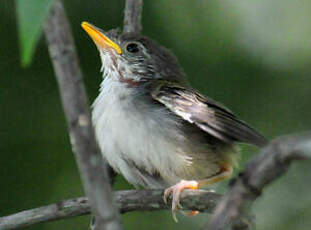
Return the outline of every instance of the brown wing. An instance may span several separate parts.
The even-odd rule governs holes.
[[[164,81],[156,85],[152,91],[152,95],[153,99],[161,103],[177,115],[181,117],[185,120],[196,125],[201,129],[213,136],[222,140],[225,142],[231,142],[235,141],[253,144],[259,146],[264,146],[267,142],[265,138],[255,130],[239,119],[229,110],[220,104],[198,93],[191,89],[185,88],[180,85]]]

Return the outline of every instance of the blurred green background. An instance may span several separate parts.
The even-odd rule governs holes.
[[[311,125],[311,0],[276,0],[272,1],[222,0],[213,1],[199,0],[145,0],[143,16],[144,33],[172,50],[178,57],[192,85],[207,95],[225,104],[238,115],[269,138],[281,135],[309,130]],[[19,41],[15,5],[13,0],[1,0],[0,5],[0,134],[0,150],[1,156],[0,179],[1,183],[0,196],[0,216],[44,205],[65,199],[83,195],[81,184],[69,142],[57,87],[44,38],[41,38],[33,56],[32,64],[27,68],[21,68]],[[258,230],[274,229],[281,230],[311,230],[311,162],[294,163],[288,173],[266,189],[253,208]],[[100,62],[96,48],[89,37],[80,27],[81,21],[88,21],[105,29],[122,26],[124,1],[118,0],[65,0],[65,6],[70,20],[84,75],[90,102],[96,97],[101,77],[99,72]],[[123,222],[126,229],[198,229],[208,221],[208,215],[200,214],[192,218],[179,216],[179,223],[175,223],[167,210],[158,212],[134,212],[123,215]],[[58,229],[87,229],[89,222],[89,215],[72,219],[37,225],[27,228],[32,230],[41,229],[47,230]],[[242,146],[240,170],[246,160],[256,153],[256,149],[248,146]],[[126,183],[122,177],[118,176],[114,190],[133,188]],[[225,192],[225,182],[217,190]]]

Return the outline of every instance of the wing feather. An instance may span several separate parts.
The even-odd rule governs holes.
[[[189,122],[194,124],[204,131],[213,136],[226,142],[231,142],[235,141],[253,144],[261,147],[267,143],[266,139],[259,133],[244,122],[240,120],[228,109],[219,103],[200,94],[192,89],[186,88],[177,84],[165,81],[162,82],[158,82],[151,92],[153,99],[161,103],[174,113]]]

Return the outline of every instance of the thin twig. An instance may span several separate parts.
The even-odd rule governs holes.
[[[92,212],[95,216],[99,227],[96,229],[114,230],[118,230],[122,229],[119,214],[113,203],[112,194],[107,171],[106,163],[101,156],[100,151],[95,140],[95,135],[91,123],[85,89],[82,80],[82,73],[80,69],[76,52],[68,21],[62,3],[63,2],[56,0],[47,19],[44,30],[48,45],[51,58],[56,76],[59,86],[62,102],[66,117],[72,148],[75,155],[84,187],[90,201]]]
[[[143,0],[126,0],[126,4],[124,12],[124,27],[123,31],[126,33],[132,32],[133,33],[140,33],[142,29],[141,20],[142,14]]]
[[[12,215],[0,218],[0,230],[7,230],[30,226],[35,224],[69,218],[71,217],[89,214],[90,210],[88,199],[84,197],[77,198],[63,201],[57,203],[41,207],[20,212]],[[170,205],[165,205],[163,201],[163,190],[129,190],[125,191],[119,191],[114,193],[114,198],[119,208],[121,213],[133,211],[152,211],[166,209],[170,208]],[[185,190],[183,193],[181,202],[183,210],[198,210],[202,212],[206,212],[211,213],[220,199],[221,195],[203,190]]]
[[[311,132],[305,134],[292,136],[288,136],[277,139],[265,148],[261,150],[260,154],[248,163],[245,170],[238,178],[233,180],[232,186],[228,190],[227,194],[217,207],[209,225],[208,225],[207,229],[214,230],[226,230],[231,228],[236,229],[235,227],[236,223],[240,221],[243,216],[248,210],[248,208],[258,196],[260,196],[264,187],[282,175],[287,171],[289,164],[295,160],[306,159],[311,159]]]

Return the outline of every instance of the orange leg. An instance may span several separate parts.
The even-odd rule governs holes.
[[[185,180],[182,180],[178,183],[170,187],[165,190],[163,198],[165,203],[167,204],[167,200],[170,195],[172,194],[172,212],[173,218],[177,223],[176,212],[177,212],[180,207],[181,209],[180,200],[181,194],[184,189],[198,189],[199,187],[215,183],[225,179],[227,179],[231,177],[233,171],[231,166],[227,166],[229,167],[223,167],[219,173],[211,177],[198,181],[193,180],[189,181]],[[198,212],[196,211],[192,212],[191,213],[195,214]]]

